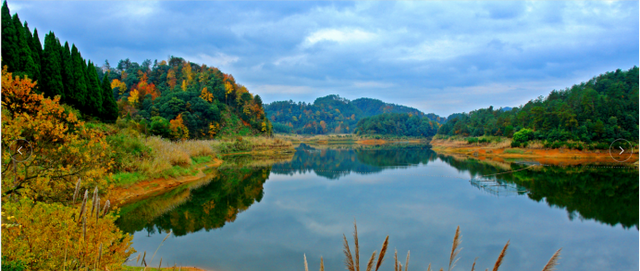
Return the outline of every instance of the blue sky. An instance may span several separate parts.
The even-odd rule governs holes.
[[[167,59],[169,55],[179,56],[195,63],[218,67],[224,72],[233,74],[237,81],[262,97],[265,102],[288,100],[312,102],[317,97],[335,93],[347,98],[371,97],[394,103],[412,106],[426,112],[445,116],[457,112],[466,112],[483,107],[517,106],[555,89],[563,89],[608,71],[631,68],[639,63],[639,1],[540,1],[440,2],[436,1],[380,2],[308,2],[287,1],[275,2],[224,1],[208,2],[154,2],[8,1],[10,10],[39,31],[41,40],[50,29],[61,39],[77,45],[84,57],[102,65],[106,59],[115,66],[120,59],[128,58],[139,63],[146,59]]]

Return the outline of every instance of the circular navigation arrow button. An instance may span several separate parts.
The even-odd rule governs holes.
[[[14,161],[19,162],[23,162],[27,160],[31,157],[33,150],[30,142],[26,140],[22,139],[17,139],[11,147],[11,157]]]
[[[632,157],[633,153],[633,146],[628,140],[622,139],[618,139],[611,143],[611,144],[609,148],[609,153],[612,159],[613,159],[618,162],[624,162],[628,160]]]

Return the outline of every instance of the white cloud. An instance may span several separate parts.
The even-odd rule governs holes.
[[[306,48],[310,47],[317,43],[324,41],[331,41],[336,42],[341,44],[346,43],[361,42],[365,42],[373,40],[377,35],[374,33],[368,32],[358,29],[322,29],[317,31],[316,31],[306,37],[302,45],[305,49]]]
[[[353,86],[357,88],[387,88],[392,87],[395,85],[391,83],[380,82],[376,81],[358,81],[353,83]]]
[[[237,56],[228,55],[223,53],[218,53],[213,56],[209,55],[202,53],[204,54],[199,54],[195,57],[185,58],[188,60],[194,62],[198,64],[203,63],[216,67],[227,66],[236,62],[241,58]]]
[[[259,85],[251,89],[253,93],[254,92],[257,94],[305,94],[313,92],[311,87],[305,86],[278,85]]]

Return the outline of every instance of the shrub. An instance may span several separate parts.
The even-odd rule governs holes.
[[[105,215],[98,205],[97,211],[91,212],[92,200],[88,200],[82,215],[80,215],[82,207],[75,208],[56,203],[48,204],[24,198],[18,202],[8,201],[2,205],[4,218],[3,222],[2,237],[3,271],[5,262],[12,264],[15,270],[20,270],[20,262],[28,270],[61,270],[65,269],[70,270],[92,268],[97,264],[99,270],[118,270],[129,255],[136,251],[131,248],[132,237],[121,232],[115,224],[116,216],[109,213]]]

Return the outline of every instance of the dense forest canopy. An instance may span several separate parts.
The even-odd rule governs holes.
[[[496,110],[492,107],[450,116],[448,121],[438,130],[438,134],[448,136],[458,135],[463,136],[500,136],[513,137],[516,132],[525,129],[532,131],[526,140],[545,140],[549,142],[573,140],[588,143],[596,142],[609,143],[618,138],[622,138],[638,142],[638,124],[639,107],[638,84],[639,78],[638,67],[634,67],[626,71],[618,70],[599,75],[586,82],[578,84],[564,90],[554,90],[546,97],[541,97],[530,101],[524,105],[507,110]]]
[[[265,105],[265,110],[273,123],[274,131],[282,133],[315,134],[344,133],[352,133],[359,120],[366,117],[387,113],[408,113],[413,115],[422,116],[439,123],[444,123],[446,119],[432,113],[426,114],[417,109],[405,106],[386,103],[376,99],[366,98],[361,98],[351,101],[337,95],[328,95],[328,96],[317,98],[311,105],[304,102],[282,101],[278,101]]]
[[[361,135],[386,135],[399,136],[422,137],[429,137],[434,136],[437,132],[440,124],[432,120],[425,116],[415,115],[408,113],[385,113],[383,114],[364,118],[357,122],[355,133]]]
[[[115,122],[118,118],[134,120],[146,131],[152,134],[174,139],[199,138],[212,138],[225,128],[232,127],[241,134],[271,134],[272,127],[264,112],[261,97],[250,93],[247,88],[235,82],[233,76],[222,72],[216,68],[189,62],[181,58],[172,56],[167,60],[157,61],[146,60],[139,64],[128,59],[119,61],[117,67],[111,67],[107,61],[100,67],[84,59],[75,44],[63,43],[51,31],[44,36],[44,49],[40,41],[37,29],[31,32],[26,21],[22,23],[17,14],[11,15],[5,1],[2,8],[2,65],[15,75],[25,76],[37,82],[37,91],[50,98],[58,95],[62,103],[70,105],[86,116],[106,122]]]

